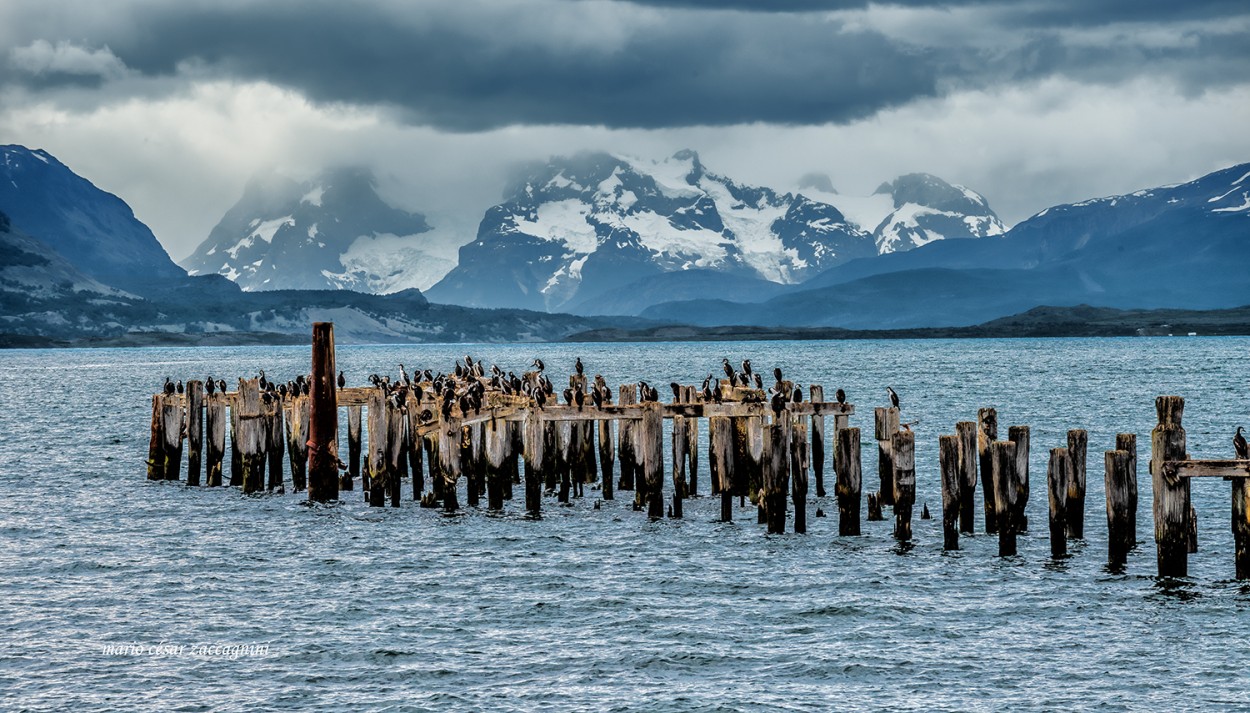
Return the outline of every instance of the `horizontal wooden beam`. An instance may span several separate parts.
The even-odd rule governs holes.
[[[1216,477],[1228,479],[1235,478],[1250,478],[1250,460],[1181,460],[1179,461],[1166,461],[1163,465],[1163,474],[1167,477],[1176,478]]]

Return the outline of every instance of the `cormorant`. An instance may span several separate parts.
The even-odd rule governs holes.
[[[673,402],[676,403],[681,401],[681,386],[676,382],[671,382],[670,385],[673,395]]]
[[[1233,441],[1236,456],[1238,460],[1250,460],[1250,449],[1244,436],[1242,435],[1243,427],[1238,426]]]
[[[838,404],[846,404],[846,395],[843,389],[840,388],[836,390],[835,398]]]
[[[762,379],[759,373],[756,373],[753,375],[755,387],[758,389],[763,389]]]
[[[592,401],[596,409],[601,409],[603,404],[603,395],[600,389],[597,386],[593,388],[591,393]]]
[[[537,408],[542,410],[546,402],[546,392],[542,389],[536,389],[533,395]]]
[[[219,379],[218,382],[219,391],[224,394],[225,394],[227,390],[225,381],[223,379]]]
[[[170,377],[166,377],[163,387],[164,393],[168,395],[175,393],[175,387]]]
[[[799,384],[795,384],[793,389],[792,396],[792,401],[795,403],[799,403],[803,400],[801,388]]]
[[[259,386],[260,390],[265,390],[268,383],[263,369],[261,369],[258,374]]]
[[[544,371],[545,366],[540,358],[535,358],[532,366],[540,372]]]
[[[891,403],[894,408],[900,408],[900,400],[898,395],[893,388],[887,385],[886,389],[889,395]]]
[[[337,385],[340,389],[345,387],[346,383],[344,372],[340,370],[337,379]]]
[[[752,372],[751,363],[749,359],[744,359],[741,364],[743,372],[748,378],[752,376]]]
[[[574,390],[574,401],[578,411],[582,411],[584,406],[585,398],[585,394],[580,388]]]
[[[783,373],[780,367],[775,367],[773,371],[774,376],[777,383],[781,383],[783,380]]]
[[[176,393],[180,394],[184,394],[184,385],[182,380],[178,380],[176,387]]]
[[[731,366],[728,358],[723,358],[723,368],[724,372],[730,381],[731,386],[736,385],[736,374]]]
[[[568,405],[573,405],[573,391],[574,391],[571,387],[563,390],[562,394],[565,400]]]
[[[584,371],[584,366],[579,356],[575,361],[575,370],[577,375],[583,375]]]
[[[773,395],[770,402],[772,411],[774,412],[775,416],[779,418],[785,409],[786,401],[785,394],[779,390],[776,390]]]
[[[400,378],[400,383],[405,384],[409,383],[409,378],[403,364],[399,362]]]
[[[205,383],[206,393],[211,396],[215,391],[216,384],[211,376],[209,376]]]

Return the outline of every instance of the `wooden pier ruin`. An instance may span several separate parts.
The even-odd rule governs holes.
[[[825,401],[822,385],[808,385],[808,399],[788,380],[768,388],[734,374],[699,387],[673,383],[668,403],[646,382],[611,387],[578,371],[557,391],[540,366],[504,384],[478,367],[431,380],[428,371],[394,384],[382,379],[370,387],[344,387],[335,366],[333,324],[315,323],[313,329],[311,374],[279,392],[260,377],[238,380],[234,391],[195,380],[153,395],[147,478],[180,482],[184,449],[187,486],[236,486],[245,494],[306,490],[310,502],[331,502],[358,487],[368,505],[400,507],[406,479],[414,502],[453,513],[465,505],[503,511],[518,489],[527,518],[540,519],[545,495],[564,505],[595,484],[603,501],[632,490],[634,508],[655,519],[684,517],[683,501],[700,493],[699,456],[705,446],[708,494],[720,499],[720,521],[732,521],[735,498],[741,508],[749,498],[768,533],[806,532],[810,481],[818,498],[825,497],[825,464],[830,462],[841,537],[861,534],[861,502],[867,499],[867,521],[883,520],[883,508],[892,508],[894,538],[909,544],[916,496],[915,435],[893,406],[873,410],[878,466],[875,492],[863,492],[860,428],[849,425],[856,408],[839,393],[837,402]],[[997,535],[1001,557],[1018,554],[1018,535],[1028,530],[1030,428],[1013,424],[1000,441],[996,409],[981,408],[975,421],[960,421],[937,441],[944,550],[959,550],[961,535],[973,535],[977,485],[981,486],[986,533]],[[1190,460],[1187,454],[1180,396],[1160,396],[1156,401],[1158,424],[1150,436],[1157,570],[1161,577],[1187,577],[1187,556],[1197,548],[1196,517],[1190,499],[1190,480],[1215,476],[1230,481],[1236,577],[1250,580],[1250,460]],[[1087,432],[1073,428],[1063,446],[1050,449],[1045,488],[1051,557],[1066,558],[1068,540],[1084,538]],[[1137,540],[1137,435],[1121,432],[1104,458],[1109,569],[1121,572]],[[345,409],[347,445],[341,455],[340,409]],[[827,417],[834,419],[826,457]]]

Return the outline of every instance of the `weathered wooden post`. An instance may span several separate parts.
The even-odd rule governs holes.
[[[663,419],[660,404],[656,402],[648,402],[643,406],[641,425],[641,443],[643,450],[643,461],[649,517],[653,519],[664,518],[664,507],[662,491],[663,485],[663,466],[665,458],[663,444]]]
[[[225,449],[225,423],[226,419],[225,404],[226,398],[224,394],[216,393],[207,397],[205,412],[206,440],[206,485],[210,487],[218,487],[222,485],[223,469],[223,461]]]
[[[176,394],[164,397],[161,413],[163,443],[164,467],[163,472],[165,480],[180,481],[180,471],[183,448],[182,444],[184,432],[185,414],[181,396]]]
[[[237,440],[240,457],[242,488],[243,493],[248,494],[260,491],[264,486],[263,478],[265,461],[264,452],[265,435],[260,401],[259,384],[257,379],[240,379],[236,403],[238,412]]]
[[[242,487],[242,455],[238,441],[238,430],[240,406],[240,395],[237,390],[233,396],[227,398],[230,438],[230,449],[231,457],[229,486],[234,487]]]
[[[1129,528],[1133,535],[1133,541],[1135,546],[1137,527],[1138,493],[1137,470],[1137,443],[1136,434],[1130,433],[1121,433],[1116,436],[1115,449],[1129,452],[1129,464],[1128,469],[1129,479],[1128,488]]]
[[[164,393],[153,394],[149,452],[147,463],[149,480],[164,480],[164,467],[165,459],[163,451],[164,445],[164,435],[162,431],[162,407],[164,399]]]
[[[983,506],[985,517],[985,530],[987,534],[997,533],[996,498],[993,484],[990,445],[998,439],[996,408],[982,408],[978,410],[977,431],[977,450],[983,497]]]
[[[510,441],[506,422],[499,420],[493,419],[485,424],[485,444],[487,492],[488,509],[492,511],[501,511],[503,507],[503,486],[508,477],[505,468],[507,457],[507,452]]]
[[[708,419],[709,443],[709,465],[712,493],[720,495],[721,501],[720,518],[722,522],[732,522],[732,503],[735,481],[732,469],[734,461],[732,456],[733,442],[732,424],[728,417],[711,415]]]
[[[839,512],[839,535],[844,536],[860,536],[860,512],[862,477],[860,453],[860,429],[848,427],[835,431],[834,467],[836,476],[835,487]]]
[[[1250,508],[1246,505],[1250,499],[1250,478],[1242,477],[1229,478],[1231,485],[1231,520],[1234,539],[1235,571],[1237,580],[1245,580],[1250,579]]]
[[[308,397],[301,395],[288,398],[285,407],[285,420],[287,449],[294,491],[299,492],[307,488],[307,447],[310,415]]]
[[[525,471],[524,475],[526,508],[529,517],[536,519],[541,518],[541,501],[543,480],[542,465],[546,457],[544,451],[545,444],[543,438],[544,428],[541,409],[530,409],[525,420],[524,455]]]
[[[963,476],[960,459],[960,437],[956,435],[941,435],[939,439],[939,459],[941,483],[943,533],[945,550],[959,550],[959,519],[961,507],[961,489]]]
[[[617,487],[618,490],[635,490],[635,475],[640,465],[638,455],[636,441],[636,433],[639,426],[639,421],[632,419],[620,419],[618,425],[618,440],[619,450],[618,459],[620,466],[620,476]],[[622,406],[634,406],[637,402],[637,384],[626,384],[619,387],[618,403]],[[635,507],[638,503],[636,495],[635,500]]]
[[[1182,425],[1184,398],[1177,396],[1160,396],[1155,399],[1158,423],[1151,433],[1152,454],[1150,468],[1153,486],[1153,509],[1157,550],[1158,575],[1162,577],[1187,577],[1188,541],[1189,522],[1191,514],[1189,479],[1167,474],[1162,466],[1166,461],[1186,460],[1186,435]]]
[[[899,409],[892,407],[876,407],[874,413],[874,423],[875,437],[878,442],[878,467],[880,488],[879,497],[881,504],[891,506],[895,504],[894,497],[894,467],[891,449],[893,436],[899,429]]]
[[[186,419],[187,429],[188,459],[187,486],[196,486],[200,485],[200,477],[202,461],[203,426],[203,407],[204,391],[203,382],[196,380],[189,380],[185,388],[187,407]]]
[[[790,414],[786,412],[779,417],[763,432],[763,486],[760,501],[764,504],[768,534],[780,534],[785,532],[786,512],[786,500],[790,462]]]
[[[1127,451],[1111,450],[1104,453],[1105,475],[1106,510],[1108,527],[1108,563],[1113,567],[1121,567],[1127,562],[1127,554],[1135,543],[1135,534],[1130,528],[1130,455]]]
[[[461,449],[462,427],[460,418],[453,417],[439,420],[438,449],[441,473],[443,478],[442,497],[445,512],[454,514],[458,509],[458,500],[457,485],[461,470]]]
[[[1068,490],[1068,471],[1071,464],[1067,448],[1053,448],[1050,452],[1047,476],[1049,511],[1049,531],[1052,557],[1058,558],[1067,555],[1067,523],[1066,506]]]
[[[615,453],[613,443],[612,419],[600,419],[596,421],[598,432],[598,452],[601,475],[601,497],[605,500],[614,500],[614,484],[613,480],[615,467]]]
[[[1022,425],[1008,427],[1008,440],[1016,444],[1016,452],[1015,478],[1017,489],[1012,515],[1016,532],[1027,532],[1028,528],[1027,517],[1025,512],[1030,490],[1029,481],[1030,435],[1030,427]]]
[[[814,414],[811,418],[811,460],[817,497],[825,497],[824,477],[825,451],[824,443],[825,439],[825,416]],[[823,385],[814,384],[809,387],[809,400],[814,404],[823,404]]]
[[[387,417],[386,394],[380,389],[373,389],[369,392],[366,415],[366,426],[368,449],[366,460],[368,502],[371,507],[384,507],[389,484],[388,479],[390,475],[387,466]]]
[[[1016,529],[1014,519],[1014,503],[1018,489],[1015,472],[1016,462],[1015,452],[1016,444],[1011,441],[993,441],[989,450],[993,489],[989,492],[993,494],[999,539],[999,556],[1011,556],[1017,554]]]
[[[311,502],[325,502],[338,500],[337,440],[338,424],[337,389],[335,363],[335,347],[333,323],[316,321],[313,325],[308,454],[308,497]]]
[[[696,416],[687,420],[686,429],[686,448],[688,464],[686,496],[692,498],[698,495],[699,438],[699,420]],[[685,403],[695,403],[697,398],[697,389],[692,386],[683,387]]]
[[[405,465],[406,457],[404,438],[406,415],[389,400],[386,401],[386,453],[385,466],[387,473],[387,491],[392,507],[400,507],[402,488],[401,475]]]
[[[683,511],[682,502],[685,496],[686,484],[686,471],[688,460],[686,449],[689,445],[686,432],[686,417],[676,414],[671,420],[671,441],[673,490],[671,502],[671,516],[676,519],[683,518]]]
[[[916,488],[914,457],[914,433],[909,430],[900,430],[892,434],[890,451],[893,468],[892,489],[894,503],[895,523],[894,533],[897,540],[904,541],[912,540],[912,529],[911,524]]]
[[[956,422],[956,436],[958,440],[960,479],[959,485],[960,501],[960,532],[972,535],[975,531],[975,501],[978,479],[978,423],[971,421]]]
[[[880,492],[872,492],[867,494],[866,498],[867,504],[867,520],[871,522],[874,521],[884,521]]]
[[[348,418],[348,470],[341,483],[342,489],[349,491],[354,489],[354,481],[360,477],[361,447],[361,405],[350,405],[347,410]],[[367,489],[362,482],[362,489]]]
[[[1086,457],[1088,434],[1084,429],[1073,429],[1068,431],[1068,449],[1070,462],[1068,472],[1068,494],[1066,508],[1068,520],[1068,537],[1083,540],[1084,513],[1086,488]]]
[[[261,403],[265,421],[266,451],[268,462],[268,491],[284,492],[284,482],[283,455],[286,449],[284,442],[284,427],[283,410],[280,398],[271,395],[270,403]]]
[[[801,416],[792,419],[790,426],[792,430],[790,449],[790,467],[791,497],[795,511],[794,520],[794,533],[799,534],[806,534],[806,500],[808,492],[808,451],[806,419]]]
[[[423,439],[419,432],[422,407],[419,403],[415,404],[410,402],[407,407],[407,436],[405,440],[412,481],[412,499],[416,501],[420,500],[424,492]]]

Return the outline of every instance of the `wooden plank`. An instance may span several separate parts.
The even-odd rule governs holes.
[[[1201,478],[1205,477],[1218,478],[1250,478],[1250,460],[1218,459],[1214,460],[1179,460],[1163,462],[1163,474],[1169,478]]]

